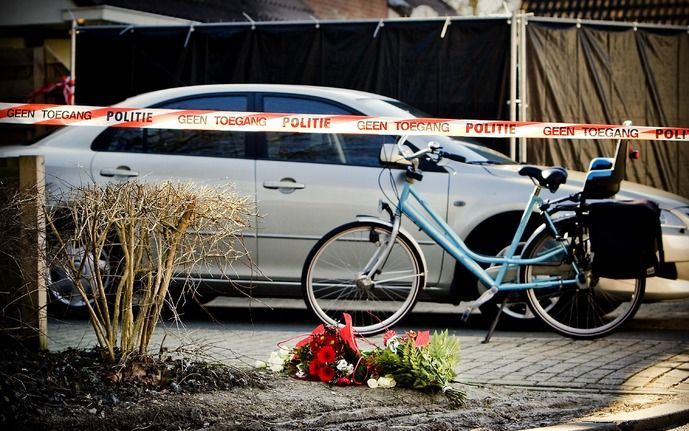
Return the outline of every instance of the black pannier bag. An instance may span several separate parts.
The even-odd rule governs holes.
[[[663,260],[662,241],[662,233],[660,225],[660,211],[658,205],[654,202],[646,200],[633,200],[629,201],[606,201],[589,203],[589,230],[592,255],[592,271],[594,276],[617,279],[628,279],[653,276],[658,266],[659,262]]]

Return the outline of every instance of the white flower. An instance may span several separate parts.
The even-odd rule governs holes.
[[[260,369],[267,368],[268,364],[264,361],[258,360],[256,360],[255,364],[255,368]]]
[[[336,366],[337,370],[346,374],[346,375],[350,375],[352,374],[354,370],[354,366],[353,365],[348,363],[345,359],[341,359],[337,362]]]
[[[396,382],[391,375],[385,375],[387,376],[382,376],[376,379],[372,378],[368,379],[367,383],[370,388],[392,388],[396,386]]]
[[[304,378],[306,377],[306,373],[304,371],[300,370],[294,375],[298,378]]]
[[[268,366],[271,371],[278,372],[283,370],[285,361],[288,356],[288,352],[284,351],[272,351],[270,357],[268,361]]]
[[[393,352],[393,353],[397,353],[397,350],[400,344],[400,342],[396,335],[388,340],[387,346],[389,350]]]
[[[379,377],[378,382],[378,386],[382,388],[392,388],[396,386],[396,382],[392,376],[388,375],[387,376]]]

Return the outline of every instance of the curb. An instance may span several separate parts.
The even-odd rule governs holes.
[[[618,413],[603,417],[587,418],[583,418],[581,422],[563,424],[538,428],[532,428],[524,431],[646,431],[654,431],[676,426],[680,426],[689,423],[689,406],[685,404],[669,403],[636,411]]]

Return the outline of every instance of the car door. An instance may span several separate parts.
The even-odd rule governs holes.
[[[357,214],[378,215],[379,199],[394,196],[394,190],[390,187],[389,174],[397,178],[404,173],[400,170],[381,172],[379,153],[381,144],[395,142],[396,137],[374,135],[313,134],[275,132],[258,134],[262,139],[258,151],[256,168],[259,217],[258,224],[258,263],[261,270],[271,281],[295,285],[299,283],[303,264],[308,253],[317,240],[330,230],[341,224],[354,220]],[[315,114],[359,114],[346,106],[330,100],[304,96],[277,94],[262,94],[257,98],[264,112]],[[444,172],[428,172],[422,183],[418,183],[418,189],[441,215],[446,216],[447,209],[448,173]],[[430,266],[430,284],[438,280],[442,262],[442,250],[420,234],[414,234],[424,242],[423,248]],[[413,233],[417,230],[407,226]]]
[[[253,137],[252,133],[190,130],[109,128],[102,133],[93,141],[92,149],[96,152],[91,165],[91,174],[96,181],[126,181],[132,179],[150,182],[167,181],[190,181],[201,186],[232,187],[237,193],[249,197],[255,203],[255,166],[253,146]],[[249,111],[250,94],[230,94],[199,95],[157,104],[156,108],[181,109],[198,109],[236,111]],[[196,267],[200,272],[197,276],[215,276],[228,273],[243,278],[249,278],[255,271],[250,265],[241,263],[228,266],[229,262],[210,260]],[[245,245],[251,256],[256,257],[255,217],[251,217],[252,228],[244,233]]]

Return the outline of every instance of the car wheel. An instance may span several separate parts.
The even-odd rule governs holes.
[[[94,305],[94,293],[96,289],[95,279],[96,275],[96,266],[103,279],[107,296],[114,283],[114,279],[116,274],[113,253],[104,254],[96,261],[81,248],[75,248],[68,251],[76,267],[83,266],[82,276],[80,282],[82,290],[86,294],[86,298],[82,295],[73,276],[63,263],[54,263],[50,268],[47,289],[49,297],[49,312],[53,317],[76,318],[83,318],[88,317],[88,304]]]
[[[162,317],[166,320],[174,320],[178,318],[193,318],[211,315],[211,311],[205,306],[219,296],[213,290],[205,289],[199,290],[197,286],[190,286],[191,283],[187,280],[173,280],[168,290],[168,295],[162,310]]]
[[[482,315],[487,320],[493,322],[502,305],[502,314],[501,319],[521,321],[529,321],[535,318],[535,317],[528,305],[528,302],[524,292],[517,291],[500,293],[487,303],[479,307]],[[518,268],[512,268],[504,277],[504,282],[518,282]],[[479,295],[488,290],[488,287],[476,279],[476,292]],[[485,270],[494,277],[497,276],[500,266],[492,265]],[[506,251],[506,247],[496,255],[503,255]]]
[[[507,247],[511,242],[521,216],[519,213],[508,213],[495,216],[479,225],[466,239],[467,246],[474,252],[489,256],[494,256],[505,252]],[[480,307],[482,318],[488,322],[492,322],[500,309],[501,303],[507,298],[500,321],[533,321],[534,316],[527,304],[526,296],[522,292],[498,293],[493,299]],[[472,274],[458,262],[455,272],[455,290],[464,288],[464,292],[455,292],[460,299],[470,301],[475,299],[489,288],[483,284]],[[528,224],[522,240],[526,240],[540,223],[537,218],[532,217]],[[504,279],[517,281],[518,275],[517,269],[513,269]],[[482,265],[488,272],[496,274],[501,267]]]

